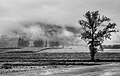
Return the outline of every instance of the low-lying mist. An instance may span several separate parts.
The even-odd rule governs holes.
[[[65,41],[67,40],[68,42],[73,40],[75,37],[75,35],[80,33],[81,32],[80,28],[69,26],[64,26],[53,24],[44,23],[38,22],[34,22],[36,23],[23,24],[22,27],[16,28],[18,29],[14,29],[8,30],[10,31],[0,36],[3,37],[3,36],[7,38],[24,38],[28,40],[32,40],[33,41],[42,39],[43,40],[49,40],[47,41],[51,40],[54,41],[58,41],[62,40],[60,41]]]

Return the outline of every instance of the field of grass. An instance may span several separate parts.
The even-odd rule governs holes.
[[[26,75],[26,72],[31,70],[35,71],[37,71],[33,69],[35,69],[43,71],[43,67],[45,66],[49,67],[50,66],[65,66],[70,67],[67,65],[77,65],[84,67],[82,66],[86,66],[86,67],[95,65],[98,66],[103,64],[114,63],[114,61],[120,62],[120,52],[99,52],[95,55],[95,59],[97,59],[97,61],[91,62],[90,60],[90,56],[89,52],[60,52],[62,53],[58,52],[38,52],[25,50],[21,51],[17,51],[13,50],[15,51],[9,51],[2,53],[0,53],[0,68],[1,66],[0,72],[1,76],[3,74],[7,74],[9,73],[13,74],[17,73],[16,74],[20,72],[25,72]],[[71,50],[75,51],[72,49],[71,49]],[[54,68],[57,69],[59,68]],[[46,71],[45,69],[44,71]],[[4,75],[6,76],[8,75]],[[63,72],[63,69],[62,70]]]
[[[41,48],[26,48],[22,49],[17,49],[5,51],[0,53],[0,62],[8,65],[9,62],[9,65],[16,66],[30,66],[34,65],[35,66],[50,65],[76,65],[80,64],[84,65],[83,64],[93,65],[95,64],[91,63],[90,56],[89,52],[73,52],[77,49],[50,49],[43,51],[37,51],[42,49]],[[96,53],[95,57],[96,61],[94,62],[120,62],[120,52],[99,52],[97,53]],[[51,52],[48,51],[53,51]],[[79,50],[78,48],[77,50]]]
[[[29,62],[36,61],[39,60],[37,61],[42,60],[89,60],[90,59],[90,55],[89,52],[77,52],[75,53],[0,53],[0,62],[15,62],[19,61],[24,62]],[[120,60],[120,53],[116,52],[118,53],[114,52],[105,52],[101,53],[97,53],[95,57],[96,59],[105,60]]]

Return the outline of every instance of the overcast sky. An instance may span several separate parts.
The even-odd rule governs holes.
[[[83,14],[88,11],[88,10],[93,11],[99,10],[101,14],[103,14],[112,19],[112,21],[117,23],[119,29],[120,25],[120,9],[119,11],[120,4],[120,0],[0,0],[0,32],[1,34],[5,32],[6,31],[13,29],[19,29],[21,27],[21,23],[28,22],[32,22],[37,21],[51,23],[56,24],[67,25],[65,24],[71,25],[78,26],[78,21],[79,19],[83,19]],[[112,38],[112,42],[120,42],[120,37],[119,32],[118,34],[113,36]]]

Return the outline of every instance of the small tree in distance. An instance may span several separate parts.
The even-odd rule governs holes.
[[[101,50],[103,50],[102,45],[102,44],[105,39],[111,39],[111,33],[114,32],[118,32],[115,27],[116,27],[116,23],[110,23],[110,21],[111,19],[103,15],[102,17],[99,12],[100,11],[92,11],[94,12],[89,11],[83,16],[87,19],[85,20],[80,20],[78,21],[81,26],[83,30],[83,33],[81,33],[81,39],[82,39],[84,40],[88,43],[90,52],[91,60],[94,60],[94,57],[96,53],[98,50],[97,46],[98,48],[99,46]]]

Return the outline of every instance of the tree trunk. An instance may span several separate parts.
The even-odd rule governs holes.
[[[91,47],[90,52],[91,50],[91,60],[94,60],[95,58],[94,59],[96,51],[94,44],[94,24],[93,23],[91,24],[92,28],[92,36]]]
[[[95,58],[95,54],[93,49],[91,55],[91,60],[93,60],[94,62]]]
[[[91,59],[92,60],[94,61],[95,59],[95,55],[97,51],[97,48],[96,48],[91,45],[89,47]]]
[[[92,60],[96,59],[94,58],[95,54],[95,50],[94,43],[94,39],[92,39],[92,43],[91,48],[92,46],[91,53],[91,60]]]
[[[92,54],[91,56],[91,60],[94,61],[94,58],[95,54]]]

